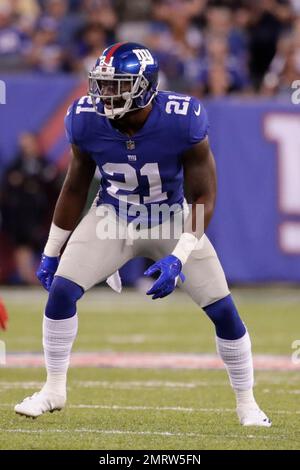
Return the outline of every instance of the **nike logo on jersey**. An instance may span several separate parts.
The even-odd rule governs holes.
[[[194,112],[196,116],[199,116],[201,111],[201,105],[199,104],[197,112],[195,109]]]

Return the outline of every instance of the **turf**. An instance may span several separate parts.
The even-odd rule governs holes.
[[[42,369],[18,369],[0,368],[0,449],[300,449],[299,372],[271,371],[257,371],[256,376],[256,397],[263,408],[271,417],[274,425],[269,429],[242,428],[238,423],[234,409],[235,404],[225,371],[208,370],[128,369],[72,368],[69,373],[68,407],[63,411],[45,415],[36,420],[26,419],[14,414],[12,406],[23,397],[37,390],[46,375]],[[95,290],[80,303],[80,332],[73,350],[82,351],[108,351],[204,353],[215,351],[213,330],[210,323],[192,302],[180,295],[155,303],[134,292],[122,296],[108,295],[102,290]],[[236,291],[236,297],[239,308],[252,336],[253,349],[256,354],[277,354],[292,355],[291,343],[300,336],[300,296],[296,291],[283,289],[282,291]],[[7,351],[41,351],[41,314],[45,297],[35,291],[13,292],[5,295],[10,313],[10,327],[8,332],[0,336],[6,343]]]

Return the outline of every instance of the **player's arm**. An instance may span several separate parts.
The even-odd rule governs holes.
[[[182,163],[183,162],[185,194],[187,201],[192,205],[192,209],[189,214],[185,222],[184,230],[171,254],[153,264],[145,273],[148,276],[160,272],[160,276],[147,293],[148,295],[152,295],[152,299],[156,299],[164,297],[172,293],[176,285],[177,275],[184,281],[184,276],[181,271],[189,256],[196,246],[202,236],[208,225],[212,216],[215,204],[216,192],[216,171],[214,159],[208,143],[208,138],[206,137],[184,151]]]
[[[72,143],[72,157],[63,186],[56,205],[47,243],[46,244],[40,265],[37,271],[37,277],[45,288],[49,290],[59,263],[59,257],[61,250],[71,233],[75,228],[79,220],[85,206],[90,185],[94,175],[96,166],[91,157],[77,146]]]
[[[208,226],[214,211],[216,195],[216,168],[214,159],[207,136],[204,140],[194,145],[184,153],[183,158],[185,196],[189,204],[191,204],[191,210],[185,222],[184,231],[178,242],[172,254],[178,257],[183,265]]]
[[[204,205],[204,231],[206,230],[212,217],[215,205],[216,195],[216,167],[215,162],[209,143],[207,136],[204,140],[196,144],[183,155],[184,181],[184,190],[186,199],[194,208],[197,204]],[[191,217],[189,217],[186,222],[186,227],[192,234],[195,230],[191,230]],[[203,233],[198,233],[198,239],[202,236]],[[193,214],[193,219],[196,213],[193,209]],[[192,226],[195,226],[195,220]]]
[[[214,159],[209,144],[207,136],[206,138],[190,147],[182,156],[183,160],[185,195],[188,202],[192,205],[192,209],[189,214],[185,222],[184,230],[175,248],[171,254],[153,264],[145,273],[145,275],[152,275],[160,271],[160,276],[147,293],[148,295],[152,295],[152,299],[162,298],[170,294],[174,289],[176,285],[176,280],[178,275],[184,282],[184,276],[181,271],[184,264],[202,236],[207,227],[212,216],[215,204],[216,190],[216,171]]]
[[[89,155],[84,152],[77,146],[72,143],[72,157],[62,189],[58,198],[54,213],[53,222],[55,225],[70,232],[74,230],[85,206],[90,185],[94,175],[96,166],[95,163]]]

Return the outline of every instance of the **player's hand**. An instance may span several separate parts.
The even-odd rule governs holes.
[[[150,276],[160,271],[160,276],[154,283],[150,290],[147,291],[147,295],[152,295],[152,299],[162,298],[172,293],[176,286],[177,279],[178,275],[184,283],[185,277],[181,271],[182,269],[182,263],[175,255],[169,255],[156,262],[146,270],[144,274],[147,276]]]
[[[6,330],[8,319],[8,315],[4,304],[0,298],[0,329]]]
[[[37,270],[36,275],[39,280],[43,286],[47,291],[49,291],[56,271],[59,263],[59,257],[50,257],[43,254],[41,260],[40,264]]]

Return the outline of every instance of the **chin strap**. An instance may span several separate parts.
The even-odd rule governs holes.
[[[104,108],[105,116],[109,119],[113,119],[122,117],[125,113],[124,108],[126,107],[121,108],[117,108],[113,110],[108,108],[105,105]]]
[[[131,98],[127,98],[127,99],[124,106],[120,108],[115,108],[111,109],[107,108],[104,104],[104,111],[107,118],[111,119],[120,118],[124,116],[130,109],[133,100]]]

